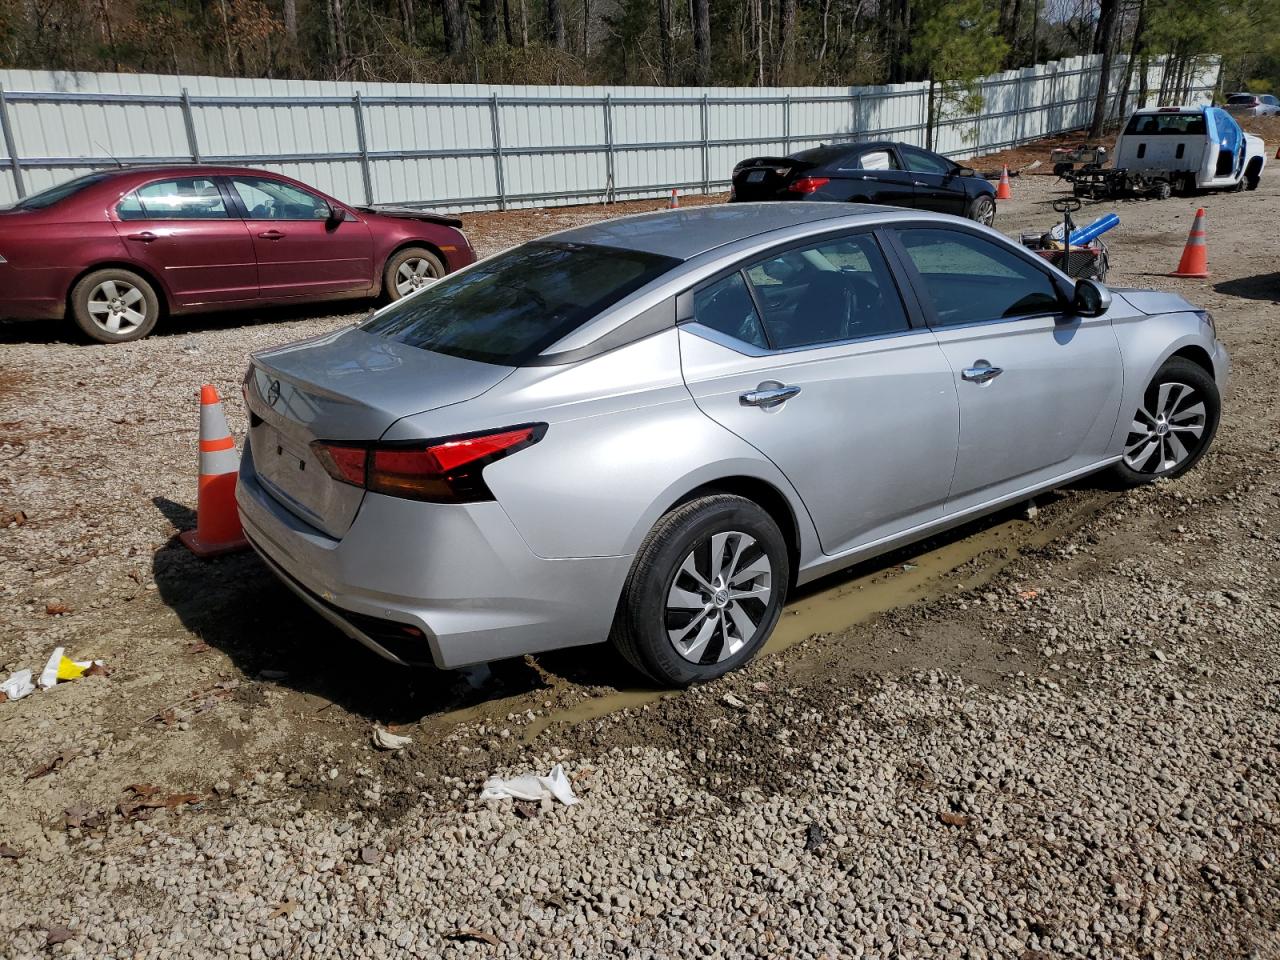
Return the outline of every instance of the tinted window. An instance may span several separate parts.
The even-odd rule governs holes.
[[[1054,312],[1061,307],[1057,290],[1048,274],[1015,253],[981,237],[957,231],[930,229],[903,229],[899,236],[911,260],[922,277],[925,296],[932,302],[938,321],[947,325]]]
[[[491,363],[518,366],[610,306],[679,263],[677,259],[636,251],[567,243],[530,243],[506,252],[434,284],[424,292],[401,301],[364,325],[366,331],[423,349]]]
[[[224,219],[229,216],[222,195],[214,181],[204,178],[174,178],[145,185],[124,198],[117,207],[117,213],[122,220],[209,219]]]
[[[897,290],[875,239],[868,234],[828,241],[809,247],[790,251],[750,267],[747,273],[765,312],[764,322],[770,344],[779,350],[906,331],[909,325]]]
[[[41,191],[15,203],[12,208],[16,210],[33,210],[46,208],[95,184],[110,178],[113,173],[94,173],[70,180]]]
[[[902,169],[892,151],[883,149],[869,150],[846,159],[841,164],[840,169],[889,170]]]
[[[1125,133],[1148,136],[1155,135],[1188,135],[1203,134],[1206,129],[1203,113],[1183,113],[1134,115],[1126,126]]]
[[[1258,98],[1252,95],[1233,95],[1228,98],[1228,104],[1253,105]]]
[[[232,177],[231,182],[245,207],[249,220],[324,220],[328,218],[330,210],[328,203],[322,199],[293,185],[267,178]]]
[[[927,152],[906,147],[901,147],[900,152],[907,169],[914,172],[944,175],[951,173],[953,169],[953,164],[944,158]]]
[[[754,302],[740,273],[736,272],[696,293],[694,299],[694,314],[697,322],[733,338],[758,347],[767,349],[768,345]]]

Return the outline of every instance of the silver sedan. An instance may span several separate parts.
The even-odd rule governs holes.
[[[389,659],[450,667],[609,639],[634,666],[662,684],[681,685],[713,678],[746,663],[766,641],[793,586],[1104,468],[1131,485],[1179,475],[1200,460],[1214,437],[1230,363],[1209,315],[1172,293],[1107,288],[1067,277],[989,228],[953,217],[871,206],[771,203],[694,208],[618,219],[564,232],[490,257],[382,310],[355,328],[255,355],[244,385],[252,420],[237,491],[245,531],[267,566],[325,618]]]

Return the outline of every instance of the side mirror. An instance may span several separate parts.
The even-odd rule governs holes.
[[[1089,279],[1080,279],[1076,282],[1072,304],[1072,310],[1076,315],[1084,317],[1097,317],[1103,315],[1110,309],[1112,302],[1112,294],[1102,283]]]
[[[972,177],[976,176],[976,171],[972,168],[965,166],[959,166],[955,172],[955,175],[962,177]]]
[[[334,229],[345,220],[346,215],[343,209],[331,205],[326,220],[326,227],[331,230]]]

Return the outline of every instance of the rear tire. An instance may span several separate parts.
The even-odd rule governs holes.
[[[432,252],[420,247],[409,247],[396,252],[388,261],[384,269],[383,288],[385,298],[390,302],[398,300],[445,276],[446,270],[441,260]]]
[[[1139,409],[1130,414],[1130,430],[1125,440],[1124,457],[1114,468],[1115,476],[1125,486],[1139,486],[1161,479],[1178,477],[1196,465],[1213,441],[1220,420],[1221,400],[1216,382],[1199,366],[1185,359],[1174,357],[1162,366],[1146,389]]]
[[[610,640],[628,662],[660,684],[675,687],[711,680],[744,665],[763,647],[780,617],[790,576],[789,557],[782,533],[771,517],[755,503],[736,495],[712,494],[682,504],[662,517],[641,545],[621,594]]]
[[[987,226],[993,226],[996,210],[995,202],[990,196],[983,194],[970,201],[965,215],[969,219]]]
[[[106,268],[91,272],[80,279],[71,290],[69,303],[73,319],[81,331],[95,342],[109,344],[128,342],[140,339],[151,333],[159,319],[160,307],[157,295],[148,280],[131,271],[118,268]]]

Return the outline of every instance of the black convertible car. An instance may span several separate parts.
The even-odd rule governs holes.
[[[733,169],[730,201],[801,200],[874,203],[917,208],[959,215],[991,226],[995,215],[995,186],[973,171],[942,156],[914,146],[895,142],[855,142],[819,146],[784,158],[758,157],[742,161]]]

